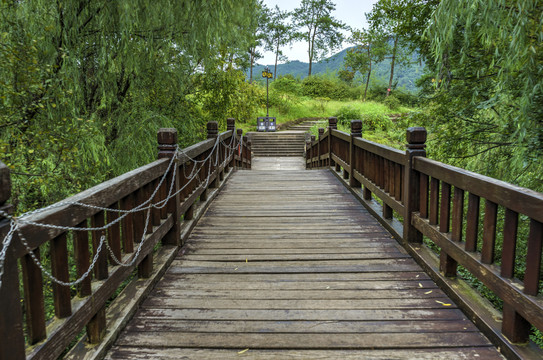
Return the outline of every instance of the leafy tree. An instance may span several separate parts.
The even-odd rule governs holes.
[[[383,61],[387,48],[387,43],[385,38],[374,32],[367,30],[358,30],[354,29],[351,35],[350,41],[357,45],[353,48],[348,50],[346,55],[344,64],[345,68],[352,69],[353,73],[359,72],[362,74],[366,73],[366,83],[364,93],[364,102],[366,98],[372,72],[372,64]]]
[[[20,202],[19,211],[54,201],[135,167],[155,157],[154,131],[161,126],[177,127],[180,131],[182,144],[203,136],[200,129],[210,112],[202,107],[202,99],[206,93],[197,80],[198,74],[210,75],[223,72],[226,58],[233,60],[229,66],[235,67],[235,60],[248,48],[251,32],[250,21],[256,9],[255,0],[224,1],[220,0],[142,1],[136,3],[124,0],[114,1],[4,1],[0,2],[0,149],[3,161],[13,170],[14,200]],[[139,149],[128,154],[126,149]]]
[[[406,52],[407,39],[417,39],[416,31],[420,30],[413,25],[413,20],[409,18],[412,16],[421,16],[420,12],[415,11],[414,9],[421,9],[415,5],[422,3],[426,3],[426,1],[420,0],[379,0],[373,7],[372,11],[366,15],[371,28],[372,32],[380,34],[388,38],[390,45],[389,56],[391,60],[389,82],[386,96],[388,97],[393,87],[394,74],[396,66],[400,64],[404,64],[408,62],[408,55]],[[420,26],[419,19],[415,23]],[[430,7],[423,7],[427,9]]]
[[[309,64],[308,76],[311,76],[312,64],[314,60],[317,61],[331,51],[340,47],[343,41],[344,37],[340,30],[348,28],[345,24],[337,20],[331,16],[331,12],[335,9],[335,4],[329,0],[302,0],[300,7],[295,9],[293,15],[294,22],[299,30],[296,33],[296,37],[307,41]]]
[[[285,22],[290,15],[290,13],[286,11],[281,11],[277,4],[272,13],[266,30],[268,34],[268,38],[266,44],[266,50],[275,52],[274,80],[277,76],[277,66],[278,60],[285,60],[287,59],[282,52],[281,47],[291,42],[293,35],[293,27]]]
[[[263,2],[263,0],[260,0],[258,3],[256,13],[254,17],[251,22],[251,26],[252,26],[254,30],[250,43],[249,51],[250,59],[250,75],[249,80],[251,84],[253,80],[253,66],[255,61],[262,57],[262,54],[257,51],[258,48],[265,45],[267,36],[267,28],[271,20],[271,13],[270,11]]]
[[[440,127],[439,138],[457,159],[470,160],[473,167],[490,175],[537,189],[543,189],[542,168],[543,150],[543,92],[543,62],[541,34],[543,23],[543,6],[540,1],[530,0],[500,1],[482,3],[474,0],[442,0],[435,12],[435,20],[427,32],[436,62],[431,64],[433,72],[424,83],[428,94],[432,96],[438,118],[435,126]]]

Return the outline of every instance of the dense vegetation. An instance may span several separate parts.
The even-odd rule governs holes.
[[[130,1],[4,1],[0,2],[0,147],[2,159],[13,171],[13,201],[21,211],[45,205],[149,161],[155,157],[155,134],[158,127],[177,127],[183,146],[202,138],[205,121],[213,119],[224,121],[227,116],[242,118],[251,113],[254,102],[253,88],[247,84],[240,69],[248,60],[247,48],[254,36],[254,27],[250,20],[256,11],[255,0],[141,1],[136,4]]]
[[[543,3],[535,0],[379,0],[367,16],[370,28],[351,32],[355,46],[336,55],[327,62],[315,62],[344,40],[337,31],[345,26],[329,15],[335,4],[327,0],[304,0],[293,14],[269,9],[259,0],[106,1],[0,1],[0,159],[12,169],[13,201],[19,213],[46,205],[155,159],[156,131],[159,127],[177,127],[182,147],[203,138],[206,120],[218,120],[223,128],[226,117],[235,117],[245,130],[251,130],[256,116],[265,114],[266,94],[261,82],[247,81],[245,74],[262,68],[252,68],[262,49],[273,50],[278,60],[284,59],[281,49],[294,39],[307,39],[309,64],[298,62],[282,65],[274,73],[284,74],[270,83],[271,114],[283,121],[306,117],[338,116],[341,128],[348,129],[348,120],[362,118],[365,138],[402,148],[405,128],[411,125],[425,126],[429,131],[428,149],[429,157],[542,192],[543,188]],[[313,9],[320,22],[304,19],[303,9]],[[522,277],[523,249],[519,249],[517,276]],[[304,29],[288,23],[288,16],[297,16]],[[387,115],[400,113],[405,115],[392,121]]]

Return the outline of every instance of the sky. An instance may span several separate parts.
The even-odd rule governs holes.
[[[362,28],[367,27],[364,14],[370,12],[374,4],[378,0],[335,0],[336,9],[331,15],[341,21],[354,28]],[[302,42],[292,43],[291,49],[287,46],[282,49],[284,53],[290,61],[296,60],[308,62],[307,45]],[[274,8],[277,4],[281,10],[291,11],[300,5],[301,0],[264,0],[264,3],[270,8]],[[264,52],[264,57],[256,61],[260,64],[270,65],[275,63],[275,55],[271,52]],[[351,45],[345,42],[342,49],[349,47]]]

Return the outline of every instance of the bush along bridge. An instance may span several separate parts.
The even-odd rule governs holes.
[[[408,128],[406,152],[364,140],[360,120],[351,122],[351,135],[337,130],[335,118],[330,118],[328,130],[319,129],[319,138],[306,142],[306,167],[312,171],[231,171],[251,168],[251,142],[228,118],[226,132],[219,133],[217,122],[207,123],[208,139],[185,149],[178,149],[176,129],[158,130],[158,160],[47,207],[13,218],[9,170],[0,162],[0,282],[0,359],[104,358],[109,359],[307,358],[378,359],[403,358],[541,358],[543,353],[529,338],[534,329],[543,330],[543,302],[540,283],[543,234],[543,194],[425,158],[426,131],[422,128]],[[500,313],[456,275],[460,268],[489,288],[504,305]],[[518,262],[524,270],[521,281],[514,276]],[[52,303],[55,315],[48,319],[45,305]],[[527,247],[526,256],[518,257],[521,242]],[[439,257],[430,247],[440,247]]]

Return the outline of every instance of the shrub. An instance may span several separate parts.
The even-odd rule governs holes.
[[[385,98],[384,103],[390,110],[395,111],[401,106],[400,100],[396,97],[393,95],[389,95],[389,96]]]
[[[384,114],[370,113],[366,113],[361,116],[362,123],[362,127],[363,131],[367,129],[368,130],[374,130],[378,129],[385,130],[392,126],[392,122],[389,117]]]
[[[337,112],[334,116],[337,117],[339,123],[344,125],[348,125],[351,120],[361,119],[361,116],[360,111],[350,106],[342,106]]]
[[[289,74],[289,75],[279,77],[269,85],[275,90],[282,93],[286,93],[295,95],[299,95],[301,91],[301,84],[293,76]]]

